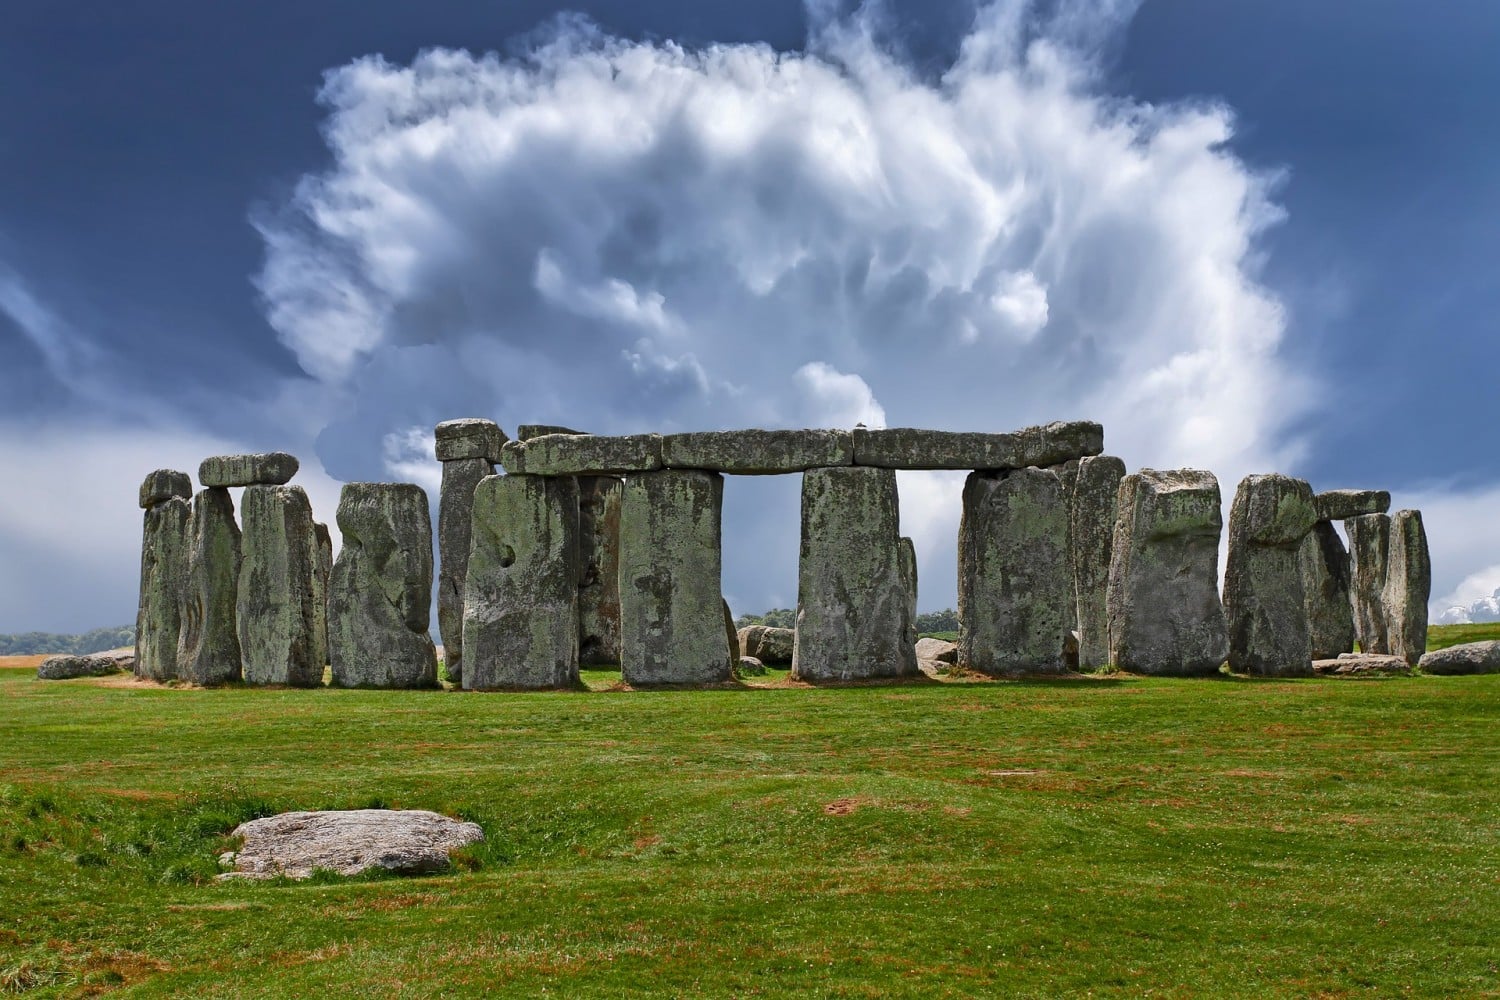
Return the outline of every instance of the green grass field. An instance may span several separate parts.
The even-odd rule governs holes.
[[[1106,678],[805,689],[772,672],[761,689],[512,695],[416,692],[161,689],[118,680],[37,683],[29,670],[0,670],[0,993],[206,997],[427,996],[1240,996],[1500,996],[1500,677],[1280,681]],[[480,821],[489,839],[444,876],[254,885],[212,881],[225,833],[239,820],[279,810],[375,805],[428,808]]]

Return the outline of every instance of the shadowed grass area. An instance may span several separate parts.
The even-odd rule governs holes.
[[[1496,989],[1500,901],[1500,677],[1400,678],[1362,681],[1142,680],[942,683],[819,689],[787,686],[783,670],[755,680],[767,689],[533,694],[162,688],[115,680],[37,683],[28,671],[0,669],[0,991],[67,997],[128,986],[133,996],[484,995],[928,996],[1093,994],[1107,996],[1483,995]],[[487,835],[447,875],[255,885],[212,881],[227,832],[242,819],[288,809],[365,806],[426,807],[482,823]],[[588,686],[609,689],[619,674],[588,671]]]

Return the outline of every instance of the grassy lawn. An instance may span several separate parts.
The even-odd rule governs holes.
[[[756,690],[544,694],[166,689],[117,680],[40,683],[25,669],[0,670],[0,992],[67,996],[114,990],[140,996],[820,996],[1497,996],[1500,973],[1500,676],[1303,681],[1090,679],[805,689],[773,670]],[[260,885],[212,882],[225,832],[241,819],[278,810],[373,805],[430,808],[481,822],[489,839],[445,876]],[[601,671],[586,678],[599,689],[616,679]]]

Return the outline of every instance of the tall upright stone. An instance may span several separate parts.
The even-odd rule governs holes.
[[[1110,663],[1107,606],[1108,577],[1113,548],[1114,528],[1118,513],[1119,486],[1126,472],[1123,460],[1112,456],[1094,456],[1080,459],[1071,492],[1069,511],[1073,590],[1077,607],[1077,626],[1079,637],[1079,666],[1084,669],[1106,666]]]
[[[315,650],[314,661],[326,666],[330,664],[327,624],[328,592],[333,562],[333,550],[330,532],[326,523],[314,522],[314,531],[317,548],[316,572],[314,578],[314,607],[321,620],[313,635],[322,644]]]
[[[914,542],[910,537],[901,536],[899,540],[902,579],[907,595],[908,628],[910,639],[914,647],[918,634],[916,620],[918,612],[918,568]]]
[[[433,571],[431,520],[425,491],[411,483],[346,483],[342,488],[336,520],[344,540],[330,577],[328,608],[329,653],[333,684],[346,687],[406,688],[432,687],[436,684],[436,653],[429,633]]]
[[[481,481],[473,494],[473,530],[463,602],[465,665],[462,685],[467,689],[538,689],[568,687],[578,683],[579,504],[577,483],[572,477],[490,476]]]
[[[972,472],[965,483],[959,537],[958,607],[960,626],[958,656],[960,664],[991,675],[1064,672],[1064,642],[1076,616],[1068,545],[1068,513],[1060,478],[1049,469],[1027,468],[1007,472]]]
[[[167,680],[177,677],[177,661],[182,609],[187,587],[188,563],[191,540],[191,481],[187,474],[170,470],[158,470],[147,477],[140,490],[140,504],[144,511],[141,569],[134,668],[136,675],[146,679]]]
[[[1376,513],[1345,519],[1344,526],[1349,543],[1350,569],[1350,593],[1356,634],[1362,653],[1390,654],[1384,597],[1391,535],[1391,518],[1388,514]]]
[[[1211,472],[1196,470],[1157,471],[1148,469],[1123,477],[1120,490],[1107,595],[1111,663],[1121,669],[1143,674],[1196,675],[1217,673],[1228,652],[1227,627],[1217,583],[1219,538],[1222,532],[1221,498],[1218,481]]]
[[[579,663],[589,665],[613,665],[620,663],[620,604],[619,571],[620,521],[625,484],[616,477],[577,477],[579,516],[579,576],[578,583]]]
[[[698,470],[660,470],[631,475],[625,482],[620,515],[619,585],[621,608],[621,666],[623,679],[632,685],[707,684],[730,681],[733,667],[724,628],[721,585],[722,475]]]
[[[1239,484],[1231,511],[1228,554],[1223,601],[1229,628],[1228,662],[1233,670],[1267,676],[1312,676],[1312,651],[1298,551],[1318,517],[1309,483],[1280,474],[1249,475]]]
[[[506,439],[505,433],[492,421],[475,418],[439,422],[435,429],[435,450],[442,467],[438,528],[439,559],[438,604],[439,631],[444,645],[444,665],[449,681],[461,683],[463,668],[463,599],[469,551],[474,489],[484,477],[493,475]]]
[[[1427,649],[1428,603],[1431,587],[1431,566],[1428,545],[1420,512],[1415,510],[1399,510],[1392,516],[1387,571],[1383,597],[1389,652],[1406,660],[1409,664],[1416,665]]]
[[[178,678],[208,687],[241,678],[241,656],[236,623],[237,590],[241,555],[241,531],[236,521],[233,499],[226,487],[209,487],[195,495],[191,523],[192,534],[178,648]]]
[[[803,474],[798,602],[792,676],[807,681],[837,681],[914,675],[918,672],[910,593],[915,560],[909,568],[899,529],[899,503],[895,471],[887,469],[845,466],[810,469]]]
[[[252,485],[245,488],[241,503],[242,555],[237,590],[236,620],[245,682],[252,685],[277,684],[308,687],[322,685],[326,644],[326,615],[319,575],[321,556],[310,503],[301,486]]]
[[[1319,520],[1303,541],[1297,552],[1313,660],[1334,659],[1344,653],[1352,652],[1355,640],[1355,630],[1350,595],[1350,562],[1348,553],[1337,531],[1329,521]]]

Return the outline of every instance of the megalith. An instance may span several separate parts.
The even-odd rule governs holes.
[[[301,486],[253,485],[246,487],[241,501],[242,553],[237,590],[236,618],[245,683],[308,686],[322,685],[326,647],[326,609],[319,577],[321,554],[310,503]]]
[[[463,667],[464,590],[469,556],[473,498],[476,485],[484,478],[493,475],[506,439],[505,433],[492,421],[474,418],[440,422],[435,429],[435,451],[442,466],[438,526],[439,561],[438,606],[439,631],[444,647],[444,665],[449,681],[461,683]]]
[[[333,684],[346,687],[407,688],[431,687],[436,684],[436,653],[429,633],[433,568],[431,520],[425,491],[411,483],[347,483],[342,488],[337,516],[343,544],[331,572],[328,600],[329,650]]]
[[[1312,676],[1312,651],[1298,551],[1318,517],[1308,482],[1279,474],[1261,474],[1245,477],[1238,486],[1231,510],[1223,602],[1228,624],[1229,643],[1228,662],[1232,670],[1266,676]]]
[[[1211,472],[1196,470],[1146,470],[1125,476],[1121,482],[1107,594],[1110,659],[1115,667],[1136,673],[1166,675],[1196,675],[1216,673],[1228,653],[1227,625],[1217,584],[1219,539],[1222,531],[1221,497],[1218,481]]]
[[[486,476],[473,493],[473,532],[463,599],[464,689],[538,689],[568,687],[578,683],[579,505],[577,483],[572,477]]]
[[[721,585],[722,475],[699,470],[660,470],[631,475],[624,483],[620,516],[619,583],[621,614],[621,667],[623,680],[632,685],[713,684],[731,680],[733,667],[724,627]]]
[[[328,644],[327,619],[328,591],[333,562],[333,551],[331,537],[328,527],[325,523],[315,522],[313,527],[317,546],[317,560],[314,581],[315,590],[313,599],[315,607],[322,616],[322,626],[314,632],[314,638],[322,644],[315,650],[314,660],[325,665],[330,663]]]
[[[1349,555],[1337,531],[1329,521],[1319,520],[1303,541],[1297,553],[1313,660],[1336,659],[1340,654],[1352,652],[1355,639],[1354,621],[1350,593],[1350,564]]]
[[[1072,486],[1069,506],[1071,570],[1077,617],[1079,667],[1084,669],[1107,666],[1110,662],[1107,604],[1108,579],[1118,507],[1119,486],[1126,473],[1124,461],[1114,456],[1091,456],[1080,459]]]
[[[134,672],[142,678],[161,681],[176,678],[182,611],[188,584],[188,565],[191,540],[191,481],[186,473],[158,469],[146,477],[140,491],[140,505],[145,511],[144,516]]]
[[[1055,472],[1039,468],[971,473],[964,485],[958,557],[959,664],[990,675],[1064,672],[1064,642],[1074,623],[1075,607],[1068,545],[1068,514],[1061,481]]]
[[[1431,566],[1428,545],[1420,511],[1401,510],[1392,515],[1389,539],[1389,553],[1382,601],[1387,629],[1388,653],[1404,658],[1411,665],[1417,664],[1426,650],[1428,619],[1428,604],[1431,586]]]
[[[902,580],[907,593],[907,612],[910,640],[914,648],[918,633],[916,622],[918,601],[918,566],[913,538],[902,536],[899,540],[899,550]]]
[[[596,476],[578,476],[579,540],[578,616],[579,663],[589,665],[614,665],[620,662],[620,615],[619,563],[620,523],[624,484],[619,478]]]
[[[236,521],[233,499],[226,487],[210,487],[197,492],[193,504],[186,588],[182,608],[178,652],[177,677],[207,687],[241,678],[241,656],[236,623],[237,590],[241,555],[241,531]]]
[[[1391,533],[1391,518],[1388,514],[1379,513],[1352,517],[1343,522],[1349,545],[1350,567],[1350,592],[1356,636],[1363,653],[1390,654],[1384,597]]]

